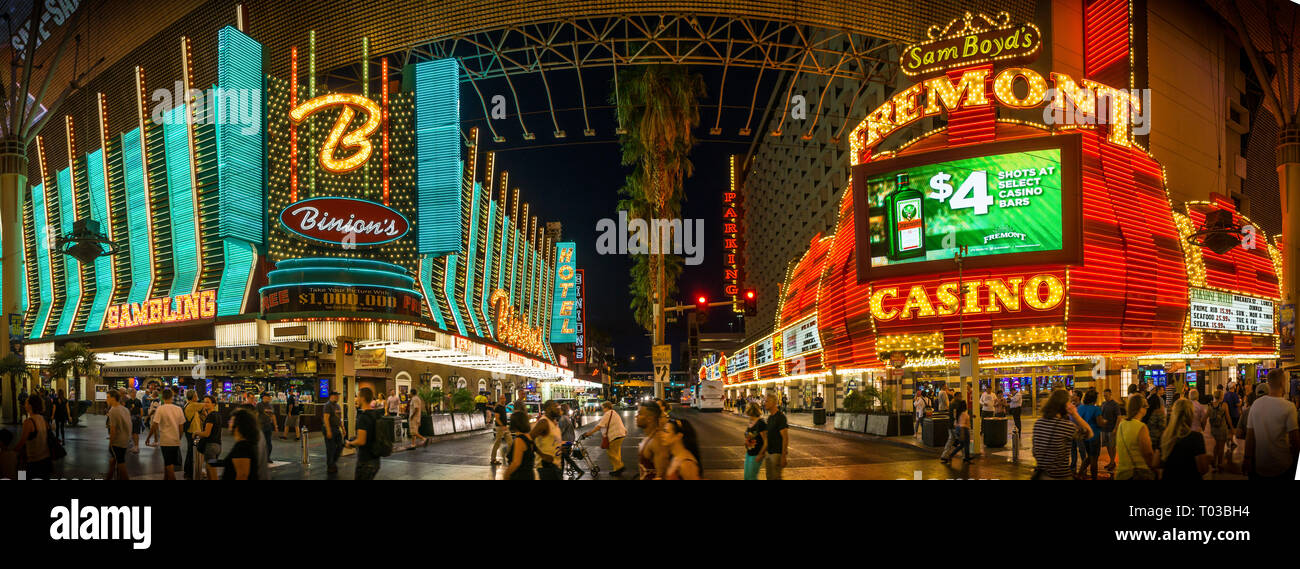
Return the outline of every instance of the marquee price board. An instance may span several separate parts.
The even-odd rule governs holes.
[[[1276,303],[1271,300],[1194,287],[1189,289],[1190,327],[1194,329],[1209,330],[1221,332],[1235,332],[1265,334],[1275,334]]]

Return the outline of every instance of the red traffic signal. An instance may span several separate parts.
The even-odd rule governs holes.
[[[755,289],[746,289],[743,294],[744,300],[744,312],[745,316],[757,316],[757,297]]]
[[[706,296],[701,295],[697,297],[696,302],[697,315],[702,317],[707,314],[708,310],[708,300]]]

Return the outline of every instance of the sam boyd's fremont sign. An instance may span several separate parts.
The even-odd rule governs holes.
[[[936,74],[943,71],[994,61],[1019,60],[1029,59],[1037,53],[1042,43],[1041,35],[1037,27],[1030,23],[1015,25],[1009,23],[1010,16],[1006,12],[999,13],[996,20],[983,15],[977,16],[989,25],[983,28],[974,22],[974,18],[968,11],[962,19],[954,20],[941,30],[933,25],[928,32],[930,40],[905,47],[900,58],[901,69],[910,77]],[[960,29],[952,30],[959,22],[964,24]]]

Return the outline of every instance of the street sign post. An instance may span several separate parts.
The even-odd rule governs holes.
[[[671,346],[667,344],[655,345],[652,349],[652,361],[655,373],[654,380],[654,388],[655,396],[660,398],[664,397],[664,384],[668,381],[669,373],[672,362],[672,353]]]

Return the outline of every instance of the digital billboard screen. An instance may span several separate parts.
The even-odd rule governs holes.
[[[854,192],[860,279],[949,270],[956,268],[954,259],[960,254],[966,267],[1071,261],[1078,258],[1078,167],[1077,137],[1060,136],[1034,140],[990,144],[921,154],[857,166],[854,172]]]

